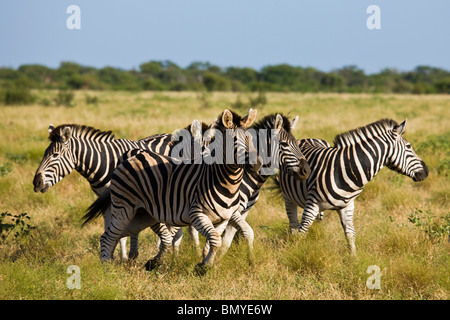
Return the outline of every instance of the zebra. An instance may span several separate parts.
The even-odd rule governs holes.
[[[355,239],[356,234],[353,222],[354,202],[356,198],[362,191],[364,186],[385,166],[397,172],[410,177],[415,181],[423,181],[428,175],[428,169],[425,163],[417,156],[410,143],[401,135],[405,132],[406,120],[400,124],[391,119],[383,119],[378,121],[338,135],[334,138],[334,147],[330,146],[326,141],[317,139],[305,139],[297,141],[311,168],[311,173],[308,179],[300,182],[281,171],[279,177],[279,183],[285,203],[285,207],[291,232],[305,235],[318,215],[325,210],[334,210],[338,211],[349,249],[352,255],[356,254]],[[304,208],[301,223],[297,220],[297,206]]]
[[[108,188],[112,174],[122,154],[132,149],[139,148],[169,155],[170,146],[172,139],[171,134],[157,134],[140,140],[116,139],[112,131],[103,131],[89,126],[72,124],[64,124],[56,127],[50,125],[48,129],[50,144],[46,149],[33,179],[34,191],[45,193],[54,185],[61,180],[75,169],[88,181],[93,192],[98,196]],[[122,258],[128,259],[126,244],[127,238],[122,238],[120,243]],[[109,224],[109,209],[104,213],[105,226]],[[132,238],[131,245],[137,244]],[[130,253],[137,251],[131,248]]]
[[[309,176],[310,169],[305,157],[301,152],[294,137],[291,132],[295,127],[298,120],[298,116],[290,122],[284,115],[274,113],[266,116],[261,120],[254,124],[249,129],[254,129],[253,142],[254,146],[260,146],[259,150],[264,152],[261,156],[273,156],[270,162],[263,163],[263,167],[259,172],[255,172],[246,170],[240,187],[240,203],[239,210],[244,220],[248,212],[257,201],[259,197],[259,190],[270,175],[275,173],[275,171],[270,172],[270,166],[274,163],[288,174],[293,175],[296,179],[303,180]],[[228,249],[237,230],[232,216],[231,223],[227,225],[223,238],[222,255]],[[198,251],[200,250],[199,245],[198,234],[191,225],[188,229]],[[178,247],[180,243],[182,231],[181,229],[176,233],[177,237],[174,248],[178,251]],[[269,132],[273,129],[278,134],[272,138],[272,134],[259,134]],[[266,146],[267,150],[261,147],[262,139],[265,139]],[[205,256],[209,249],[208,243],[203,250]],[[135,251],[133,255],[137,256],[139,252]],[[158,239],[157,246],[160,246],[160,239]],[[137,235],[134,235],[133,239],[137,239]],[[137,245],[132,247],[137,250]],[[247,239],[251,244],[252,240]],[[133,222],[134,226],[138,222]],[[147,226],[141,226],[142,229]],[[266,172],[263,176],[262,172]]]
[[[259,172],[245,171],[243,179],[240,188],[241,197],[239,211],[243,219],[246,219],[249,211],[252,208],[259,198],[260,189],[269,177],[279,170],[270,170],[269,165],[277,164],[276,168],[280,168],[285,174],[290,176],[293,180],[298,181],[307,179],[310,173],[310,169],[309,165],[300,149],[292,132],[298,121],[298,115],[291,121],[283,115],[274,113],[266,116],[251,127],[255,132],[253,144],[260,147],[263,142],[267,145],[267,150],[260,155],[264,158],[270,149],[270,155],[273,156],[270,163],[264,161],[263,166]],[[223,243],[222,250],[223,254],[230,246],[237,230],[233,224],[228,224],[222,238]],[[274,140],[270,134],[264,136],[259,134],[261,132],[270,131],[275,129],[278,133]],[[265,148],[257,148],[261,151]],[[204,250],[209,249],[206,245]]]
[[[219,148],[215,149],[222,161],[217,161],[202,163],[174,163],[172,158],[149,151],[141,151],[136,155],[125,160],[118,165],[113,174],[110,187],[90,206],[84,218],[86,222],[111,205],[111,222],[101,237],[101,261],[110,261],[113,257],[113,252],[119,238],[126,235],[127,228],[136,216],[145,221],[162,241],[158,254],[146,264],[147,270],[151,270],[161,263],[163,257],[169,249],[172,242],[172,236],[165,225],[182,226],[192,225],[210,242],[210,250],[201,263],[196,266],[197,271],[202,272],[212,265],[216,254],[222,242],[216,228],[228,222],[232,215],[237,216],[235,221],[244,233],[253,231],[240,216],[238,212],[239,202],[239,189],[246,164],[250,170],[259,170],[261,162],[258,156],[256,163],[239,164],[238,159],[250,159],[243,154],[256,154],[255,150],[245,131],[255,120],[257,110],[253,110],[244,118],[231,111],[226,109],[211,126],[223,136],[232,134],[233,140],[232,154],[223,139],[216,138],[215,142],[222,140]],[[224,164],[222,159],[227,159]]]

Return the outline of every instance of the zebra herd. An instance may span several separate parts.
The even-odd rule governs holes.
[[[321,139],[296,140],[292,133],[299,118],[290,120],[281,114],[273,113],[256,122],[256,110],[250,109],[248,114],[242,117],[226,108],[210,125],[195,120],[184,130],[180,129],[171,134],[157,134],[137,141],[115,138],[113,133],[81,125],[61,125],[55,128],[51,124],[48,131],[50,143],[36,172],[33,182],[35,192],[44,192],[75,169],[87,180],[98,198],[89,208],[84,218],[86,223],[103,214],[105,230],[100,239],[102,261],[111,260],[118,241],[123,259],[138,257],[138,233],[149,226],[159,237],[157,255],[146,263],[147,271],[157,267],[173,246],[177,252],[182,236],[182,227],[187,227],[199,250],[198,232],[206,238],[202,262],[195,267],[201,274],[212,264],[219,249],[224,253],[231,244],[235,233],[239,230],[247,241],[250,253],[253,245],[254,233],[246,218],[249,211],[257,201],[262,186],[269,176],[279,172],[279,183],[284,199],[291,232],[305,235],[316,218],[321,219],[325,209],[338,211],[350,251],[355,254],[355,229],[353,223],[354,200],[362,191],[364,186],[385,166],[418,181],[424,180],[428,174],[427,166],[415,153],[410,144],[402,135],[405,130],[406,120],[400,124],[391,119],[384,119],[335,136],[334,146]],[[298,206],[305,208],[300,223],[297,214]],[[126,247],[126,236],[131,236],[129,256]]]

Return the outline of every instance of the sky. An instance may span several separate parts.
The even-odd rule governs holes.
[[[1,0],[0,5],[0,66],[16,68],[24,64],[40,64],[55,68],[64,60],[98,68],[109,66],[125,69],[139,69],[139,65],[150,60],[171,60],[183,68],[196,61],[207,62],[223,67],[251,67],[258,70],[264,66],[285,63],[295,66],[312,67],[328,72],[344,66],[355,65],[369,74],[378,72],[386,68],[395,68],[402,72],[412,70],[419,65],[428,65],[450,70],[450,1],[446,0],[285,0],[140,0],[38,0]],[[66,12],[69,5],[77,5],[80,9],[80,29],[69,29],[65,23],[71,14]],[[365,23],[372,14],[365,12],[370,5],[377,5],[380,9],[380,29],[369,29]]]

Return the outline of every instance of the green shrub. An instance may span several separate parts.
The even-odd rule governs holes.
[[[86,95],[85,100],[87,105],[88,104],[95,104],[95,106],[98,102],[98,97],[96,96],[92,96]]]
[[[40,104],[43,106],[50,106],[52,102],[51,100],[45,97],[40,100]]]
[[[32,226],[27,222],[31,219],[27,213],[22,213],[14,215],[6,211],[1,213],[0,214],[0,245],[6,242],[7,238],[11,235],[16,239],[28,235],[32,229],[34,229],[37,227]]]
[[[61,106],[72,107],[73,105],[74,94],[72,91],[60,90],[54,100],[57,106]]]
[[[10,164],[9,162],[4,165],[0,165],[0,177],[2,177],[6,175],[12,171],[12,167],[11,162]]]
[[[2,99],[5,105],[24,105],[34,103],[35,97],[31,92],[29,84],[27,81],[17,80],[6,86],[4,91],[2,95]]]
[[[260,109],[266,104],[267,104],[267,98],[263,91],[259,91],[256,97],[255,98],[249,97],[249,102],[251,106],[251,107],[256,108],[256,107]]]
[[[418,209],[416,209],[414,213],[411,213],[408,217],[409,222],[421,230],[423,230],[431,241],[438,240],[443,237],[449,235],[450,227],[450,213],[440,219],[445,221],[443,223],[439,223],[434,215],[428,210],[423,211]]]
[[[25,163],[26,160],[28,160],[28,158],[26,154],[12,153],[6,153],[6,157],[10,160],[18,164],[22,164]]]

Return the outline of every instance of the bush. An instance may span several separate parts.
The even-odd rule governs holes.
[[[12,89],[7,89],[4,95],[4,103],[7,105],[23,105],[30,104],[34,101],[34,97],[31,93],[29,89],[25,88],[10,88]]]
[[[30,88],[30,82],[24,79],[19,79],[7,85],[5,90],[2,96],[2,99],[5,105],[24,105],[33,103],[35,99],[34,95],[32,95]]]
[[[72,107],[73,105],[74,93],[71,91],[60,90],[54,100],[57,106],[61,106]]]
[[[12,164],[8,162],[4,165],[0,165],[0,177],[2,177],[6,175],[12,171]]]
[[[414,213],[411,213],[408,217],[409,222],[410,222],[419,229],[424,231],[427,236],[433,241],[438,240],[443,237],[449,235],[450,227],[450,213],[440,219],[445,221],[442,223],[438,223],[435,216],[428,210],[423,211],[418,209],[416,209]]]
[[[52,101],[49,99],[45,97],[40,100],[40,104],[43,106],[50,106]]]
[[[249,102],[252,108],[253,106],[253,108],[257,107],[261,109],[267,102],[267,99],[265,94],[261,91],[259,91],[257,96],[255,98],[249,97]]]
[[[437,92],[441,93],[445,93],[450,94],[450,78],[446,78],[435,82],[434,85],[435,88]]]
[[[205,72],[204,76],[203,77],[203,83],[207,90],[210,91],[226,91],[230,89],[230,85],[229,80],[221,76],[211,72]]]
[[[31,220],[27,213],[21,213],[17,215],[14,215],[6,211],[0,214],[0,244],[5,243],[7,238],[11,235],[16,239],[28,235],[31,230],[36,228],[28,224],[27,220]]]
[[[87,105],[88,104],[95,104],[95,106],[98,102],[98,97],[96,96],[92,96],[86,95],[85,100]]]

